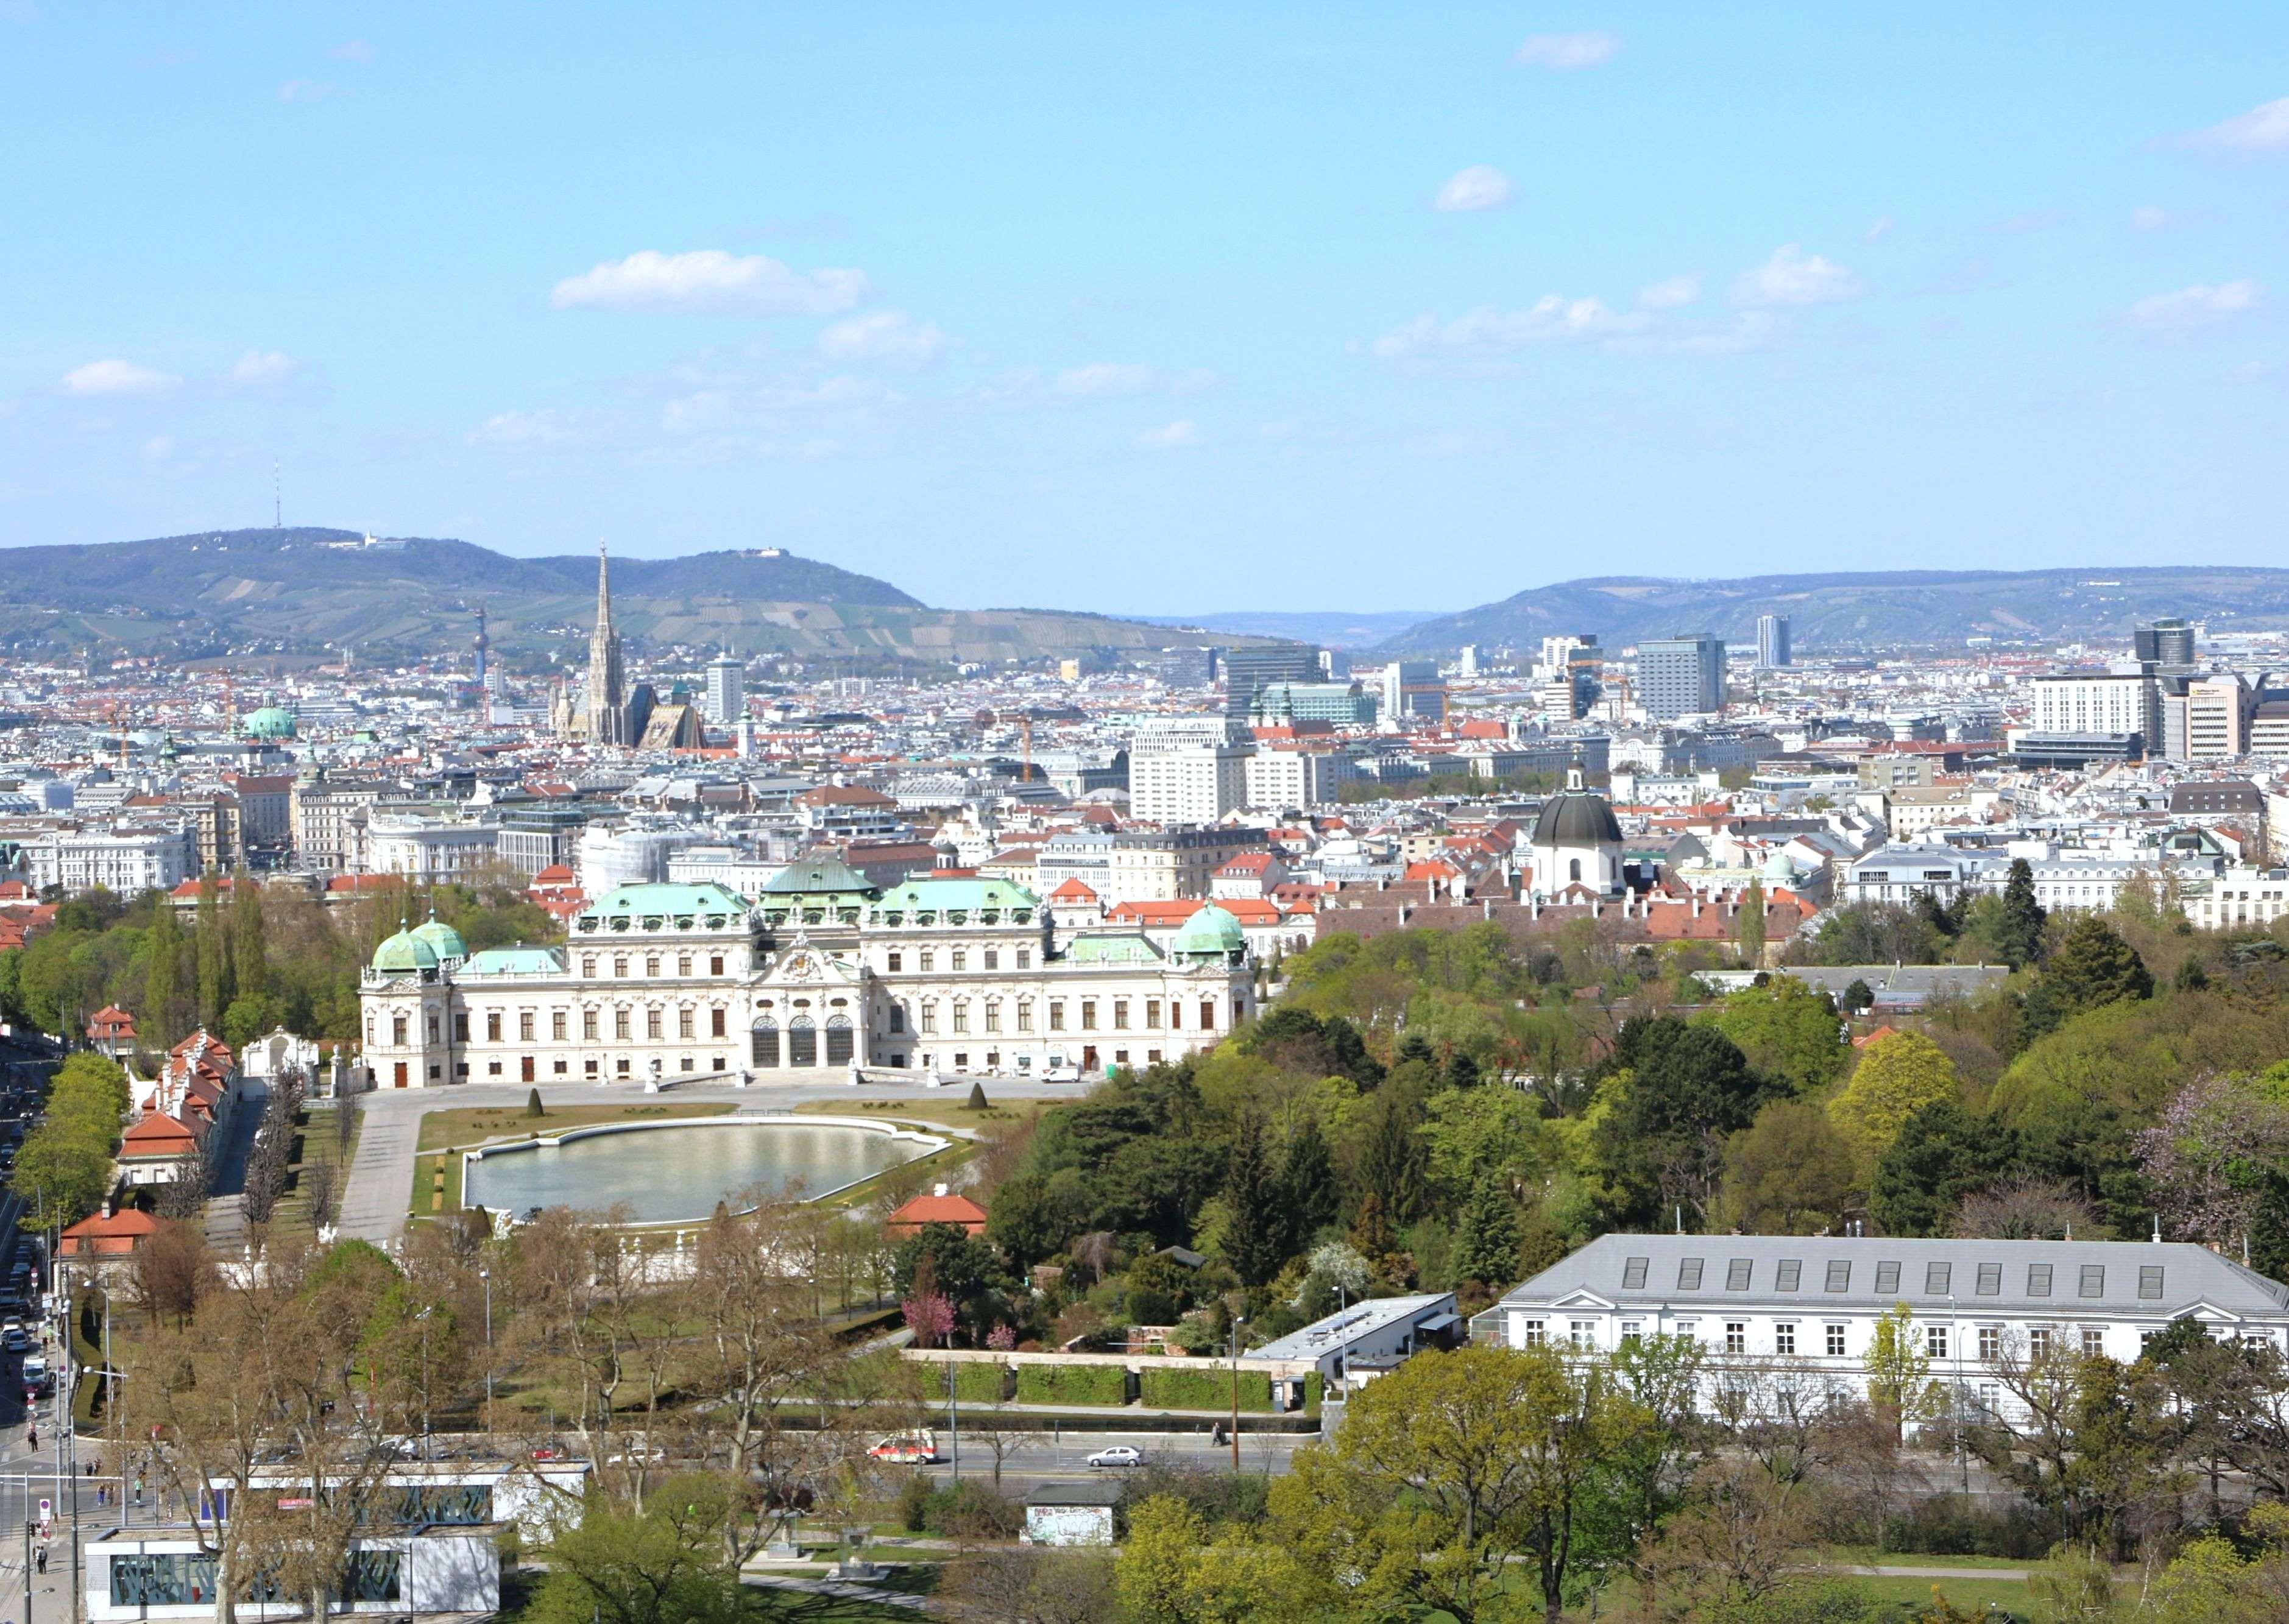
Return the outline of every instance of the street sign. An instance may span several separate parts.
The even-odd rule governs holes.
[[[50,1498],[44,1496],[38,1500],[38,1520],[43,1539],[46,1538],[51,1531],[52,1524],[53,1505]]]

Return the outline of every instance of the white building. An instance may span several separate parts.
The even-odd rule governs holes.
[[[2007,879],[2009,857],[1998,853],[1936,845],[1888,844],[1853,862],[1838,890],[1839,903],[1913,903],[1920,895],[1930,894],[1944,904],[1960,891],[2000,890]]]
[[[706,671],[705,710],[709,720],[719,726],[729,727],[744,716],[746,708],[744,688],[745,668],[741,662],[727,651],[709,662]]]
[[[1349,759],[1339,752],[1273,747],[1258,748],[1247,760],[1245,768],[1246,802],[1249,807],[1272,810],[1303,809],[1332,804],[1339,799],[1342,786],[1354,777]]]
[[[2201,1246],[2189,1244],[1607,1234],[1518,1286],[1473,1320],[1474,1338],[1510,1347],[1551,1345],[1601,1353],[1655,1334],[1694,1339],[1705,1348],[1709,1388],[1736,1376],[1782,1371],[1865,1397],[1865,1359],[1878,1320],[1904,1304],[1933,1378],[1981,1413],[2010,1413],[1998,1365],[2052,1353],[2105,1356],[2127,1363],[2174,1319],[2189,1317],[2217,1338],[2289,1347],[2289,1289]]]
[[[834,860],[808,860],[788,869],[754,904],[717,885],[629,884],[602,895],[575,919],[568,944],[467,952],[456,933],[434,919],[383,942],[362,980],[365,1055],[380,1087],[551,1080],[642,1083],[706,1076],[760,1077],[858,1067],[1020,1074],[1146,1066],[1212,1047],[1254,1012],[1254,967],[1243,931],[1224,909],[1205,908],[1165,951],[1135,931],[1088,932],[1058,945],[1051,917],[1033,893],[998,880],[916,878],[881,891]]]
[[[1247,725],[1241,719],[1204,715],[1144,719],[1129,747],[1130,811],[1138,819],[1171,824],[1213,824],[1248,804],[1246,766],[1254,748]]]
[[[2289,910],[2289,870],[2239,865],[2221,869],[2213,878],[2187,884],[2181,894],[2181,904],[2189,921],[2199,929],[2216,929],[2248,925],[2268,927]]]
[[[1623,834],[1611,808],[1603,797],[1585,788],[1579,769],[1570,771],[1567,789],[1549,798],[1539,811],[1531,836],[1532,867],[1531,884],[1536,895],[1545,899],[1558,897],[1576,888],[1601,896],[1619,895],[1624,884]]]
[[[458,880],[492,867],[498,856],[499,828],[490,822],[443,822],[414,816],[375,813],[369,816],[365,836],[366,868],[374,872],[400,874],[423,883]]]
[[[2033,705],[2032,730],[2045,734],[2101,735],[2140,734],[2149,752],[2157,753],[2162,747],[2160,686],[2156,679],[2141,671],[2123,672],[2070,672],[2036,677],[2030,684]]]
[[[164,824],[50,831],[27,841],[22,848],[28,880],[36,890],[59,886],[68,894],[101,886],[122,896],[132,896],[148,889],[169,889],[199,872],[194,832],[187,824]]]

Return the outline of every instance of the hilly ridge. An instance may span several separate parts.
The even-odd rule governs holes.
[[[597,560],[591,554],[515,558],[456,538],[403,538],[367,546],[358,531],[305,527],[215,531],[120,543],[27,546],[0,551],[0,609],[15,647],[75,650],[87,647],[187,654],[256,645],[293,649],[355,646],[364,653],[428,654],[467,647],[477,605],[486,608],[493,646],[506,655],[580,657],[594,613]],[[772,652],[863,664],[941,664],[1156,648],[1172,640],[1162,628],[1076,612],[933,609],[886,581],[782,551],[759,548],[656,559],[613,557],[610,566],[615,625],[637,643],[730,644],[743,653]]]
[[[1465,645],[1528,647],[1549,634],[1588,633],[1612,647],[1683,633],[1709,631],[1736,643],[1752,641],[1759,615],[1790,616],[1794,645],[1804,651],[1959,646],[1969,634],[2005,642],[2042,643],[2082,639],[2127,639],[2133,623],[2171,614],[2209,622],[2215,630],[2289,625],[2289,569],[2230,566],[2093,568],[1998,572],[1913,570],[1797,574],[1699,580],[1633,577],[1590,577],[1555,584],[1411,626],[1380,645],[1391,653],[1446,652]]]

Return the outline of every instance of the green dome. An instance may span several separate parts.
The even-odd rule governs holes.
[[[440,920],[432,913],[425,922],[414,927],[411,933],[412,939],[429,945],[438,959],[459,959],[468,957],[464,941],[454,928]]]
[[[376,951],[371,966],[374,971],[387,974],[414,974],[436,971],[438,966],[438,953],[431,945],[412,931],[402,930],[384,941]]]
[[[291,738],[296,735],[297,724],[294,713],[279,707],[270,706],[259,709],[245,718],[243,729],[248,736],[258,738]]]
[[[1248,940],[1240,921],[1227,911],[1211,903],[1193,913],[1179,930],[1173,943],[1173,952],[1179,957],[1224,957],[1245,952]]]

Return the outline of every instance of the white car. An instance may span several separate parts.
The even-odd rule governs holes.
[[[1142,1453],[1133,1446],[1113,1445],[1087,1456],[1087,1464],[1093,1468],[1128,1468],[1142,1465]]]

